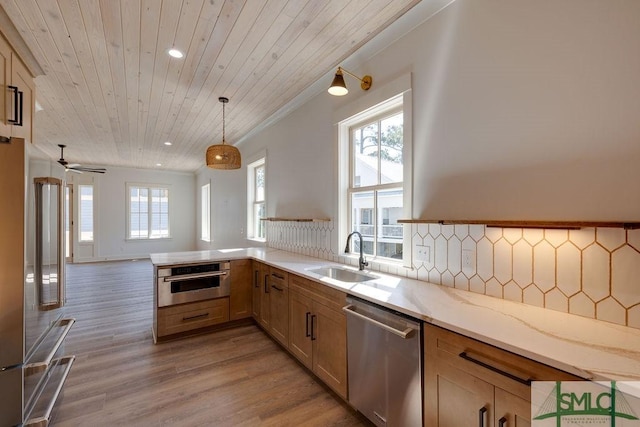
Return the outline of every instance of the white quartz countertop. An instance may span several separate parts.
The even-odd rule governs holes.
[[[226,260],[252,258],[304,277],[315,280],[353,295],[431,323],[496,346],[587,379],[598,380],[640,380],[640,330],[523,304],[416,280],[370,271],[366,273],[379,279],[357,283],[346,283],[324,277],[308,271],[319,267],[341,265],[325,260],[268,248],[247,248],[218,250],[151,254],[151,260],[156,267],[214,260]]]

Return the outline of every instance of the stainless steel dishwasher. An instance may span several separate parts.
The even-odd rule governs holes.
[[[350,296],[346,299],[348,305],[343,308],[347,315],[348,385],[350,403],[377,426],[421,426],[423,422],[422,411],[422,345],[421,322],[412,318],[354,297]]]

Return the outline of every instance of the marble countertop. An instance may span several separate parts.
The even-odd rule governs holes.
[[[307,278],[315,280],[337,289],[430,323],[482,341],[587,379],[596,380],[640,381],[640,330],[523,304],[416,280],[371,271],[367,271],[368,275],[377,276],[376,280],[357,283],[346,283],[321,276],[309,271],[322,266],[336,266],[340,264],[321,259],[269,248],[248,248],[152,254],[153,265],[162,266],[216,260],[226,260],[252,258]]]

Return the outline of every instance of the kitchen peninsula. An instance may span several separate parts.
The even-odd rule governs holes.
[[[490,297],[411,279],[374,272],[369,273],[378,279],[359,283],[347,283],[321,276],[309,271],[315,268],[330,265],[339,265],[329,261],[269,248],[217,250],[152,254],[151,259],[155,269],[172,265],[195,264],[212,261],[255,260],[286,272],[397,311],[431,324],[550,366],[579,377],[591,380],[640,380],[640,330]]]

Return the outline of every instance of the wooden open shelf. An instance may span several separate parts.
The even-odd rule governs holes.
[[[622,222],[588,221],[536,221],[514,220],[444,220],[422,219],[401,219],[398,223],[406,224],[435,223],[445,225],[468,224],[480,224],[492,227],[515,228],[542,228],[573,229],[602,227],[611,228],[622,228],[627,230],[634,229],[640,229],[640,222]]]

